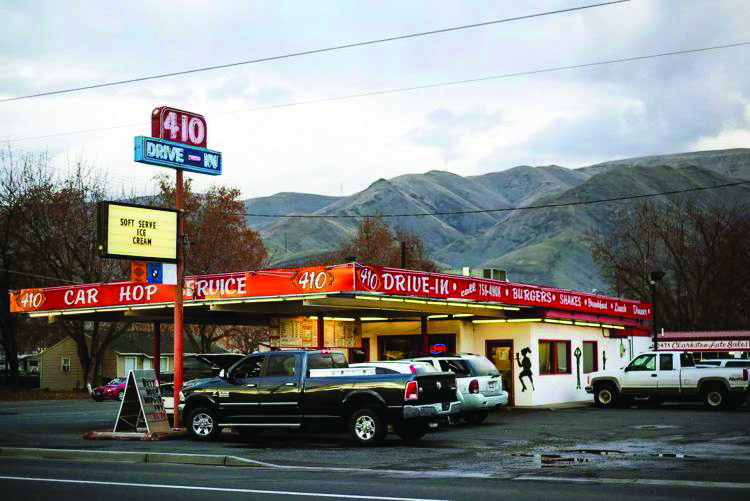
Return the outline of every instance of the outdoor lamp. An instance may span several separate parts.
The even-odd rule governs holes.
[[[657,338],[657,312],[656,289],[656,283],[664,278],[666,272],[659,270],[650,272],[650,288],[652,308],[652,334],[654,351],[658,349]]]

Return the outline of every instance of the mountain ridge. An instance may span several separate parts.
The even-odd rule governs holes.
[[[392,229],[412,231],[421,237],[431,258],[449,268],[458,269],[463,266],[503,268],[512,280],[583,290],[607,290],[607,285],[592,258],[587,241],[594,235],[608,235],[613,229],[614,222],[625,211],[631,210],[640,199],[583,205],[587,201],[699,188],[750,179],[750,148],[680,153],[614,160],[574,169],[556,165],[515,167],[502,171],[463,177],[447,171],[432,170],[422,174],[403,174],[390,179],[377,179],[362,191],[342,197],[287,192],[245,200],[247,213],[299,214],[353,216],[315,219],[247,217],[248,223],[260,233],[271,252],[271,265],[287,266],[304,264],[307,259],[332,251],[355,234],[359,216],[381,214]],[[697,191],[693,194],[710,203],[750,200],[750,184],[730,189]],[[659,203],[678,203],[684,196],[662,197]],[[555,208],[533,209],[537,205],[561,205]],[[399,214],[431,214],[422,216],[388,217]]]

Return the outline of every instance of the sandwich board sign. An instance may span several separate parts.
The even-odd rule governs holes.
[[[155,370],[131,370],[128,375],[127,383],[113,432],[142,432],[145,427],[146,433],[169,432],[169,425],[163,403],[159,385],[155,377]]]

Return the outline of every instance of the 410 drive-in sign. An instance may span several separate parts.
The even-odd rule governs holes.
[[[135,162],[181,169],[194,172],[212,175],[221,175],[222,169],[222,158],[220,152],[207,149],[207,128],[205,120],[201,115],[168,107],[155,108],[152,114],[152,137],[140,136],[135,136]]]

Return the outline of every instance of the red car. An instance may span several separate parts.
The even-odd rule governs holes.
[[[93,400],[100,402],[105,399],[116,399],[121,401],[123,398],[127,381],[127,378],[123,377],[112,379],[107,385],[95,388],[92,393],[91,396]]]

